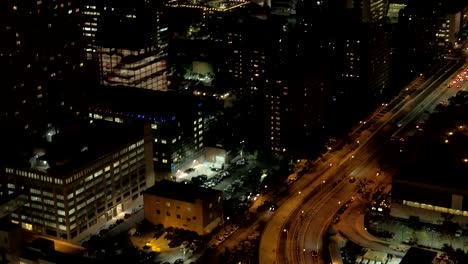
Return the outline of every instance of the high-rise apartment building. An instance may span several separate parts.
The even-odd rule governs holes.
[[[60,0],[20,1],[6,0],[0,2],[0,64],[2,84],[0,91],[0,121],[4,124],[8,124],[9,130],[19,130],[41,134],[45,128],[54,126],[62,116],[69,120],[68,114],[80,114],[80,110],[75,103],[80,101],[79,96],[81,79],[80,73],[84,66],[84,60],[80,38],[79,18],[81,9],[78,2],[73,0]]]
[[[173,67],[176,68],[182,64],[192,64],[193,61],[201,61],[206,62],[212,65],[213,71],[217,73],[216,77],[220,80],[221,86],[228,88],[222,88],[229,91],[233,87],[238,87],[239,72],[242,72],[239,65],[232,66],[238,62],[238,56],[242,56],[239,49],[232,49],[243,37],[239,33],[237,28],[232,29],[231,25],[245,15],[245,11],[251,4],[247,1],[236,1],[224,0],[222,1],[170,1],[166,4],[169,16],[170,46],[170,57]],[[196,72],[190,79],[196,79]],[[198,81],[204,81],[198,78]],[[239,67],[234,69],[231,67]],[[219,89],[222,87],[214,87]]]
[[[373,103],[385,93],[389,85],[389,76],[390,50],[388,34],[384,25],[387,1],[377,0],[348,1],[339,3],[335,1],[314,1],[298,0],[296,1],[271,1],[272,20],[283,21],[274,23],[274,35],[271,39],[272,47],[269,51],[268,86],[265,93],[266,97],[265,104],[265,138],[271,151],[278,153],[291,154],[298,157],[306,157],[318,152],[330,134],[348,126],[354,120],[371,108]]]
[[[402,65],[407,73],[416,74],[422,72],[435,62],[444,58],[448,53],[452,52],[458,40],[463,18],[462,13],[463,9],[466,5],[462,1],[458,2],[430,0],[426,2],[417,1],[413,2],[410,1],[406,7],[401,10],[399,20],[399,38],[398,47],[403,61]]]
[[[227,29],[226,48],[223,53],[225,59],[222,72],[224,73],[226,83],[237,97],[240,117],[244,121],[240,132],[240,136],[243,140],[247,140],[247,144],[256,147],[265,147],[262,137],[265,117],[264,104],[265,97],[270,81],[271,56],[272,36],[272,24],[265,10],[252,8],[247,12],[242,15],[240,19],[232,18]],[[257,127],[253,131],[251,127]]]
[[[290,155],[294,157],[309,157],[317,152],[328,129],[333,75],[332,66],[335,62],[333,55],[335,44],[333,37],[333,23],[326,23],[331,18],[328,3],[321,1],[271,1],[272,10],[269,19],[272,30],[268,52],[267,71],[268,83],[264,92],[265,128],[264,138],[269,151],[279,154]]]
[[[386,17],[388,8],[388,0],[364,0],[358,1],[348,0],[348,3],[351,2],[356,2],[353,4],[361,4],[362,20],[365,23],[381,23],[384,18]],[[347,4],[351,6],[352,6],[352,4]]]
[[[243,0],[239,0],[235,1],[231,0],[213,1],[200,0],[192,1],[183,1],[170,0],[166,5],[171,16],[170,21],[171,30],[178,35],[176,37],[191,39],[209,39],[217,42],[224,41],[225,33],[225,19],[239,10],[247,6],[250,2]],[[180,17],[180,15],[185,15],[185,17]]]
[[[337,31],[336,55],[337,67],[336,75],[337,83],[337,88],[335,92],[336,104],[338,110],[335,114],[335,118],[341,122],[355,122],[386,97],[390,92],[390,57],[391,53],[390,38],[391,31],[386,22],[386,16],[388,8],[388,1],[361,0],[363,1],[348,1],[346,7],[340,10],[340,27]]]
[[[296,77],[294,65],[294,52],[295,40],[292,32],[293,28],[284,16],[276,15],[271,18],[272,33],[270,49],[267,50],[268,54],[268,59],[267,63],[268,67],[264,67],[268,72],[268,81],[267,85],[262,92],[263,96],[263,111],[265,116],[263,125],[264,139],[266,150],[275,153],[291,153],[291,148],[290,141],[293,130],[292,128],[293,120],[288,110],[292,110],[292,96],[295,96],[293,91],[297,86],[298,82],[295,82]]]

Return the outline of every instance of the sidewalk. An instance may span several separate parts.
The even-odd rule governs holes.
[[[400,204],[392,204],[392,209],[390,215],[398,218],[407,219],[411,216],[418,216],[421,222],[426,223],[436,224],[438,225],[442,224],[443,219],[441,213],[437,211],[432,211],[420,208],[412,207]],[[468,224],[468,217],[461,216],[456,214],[451,221],[459,223],[462,227]]]
[[[73,239],[72,238],[71,242],[81,246],[82,243],[87,240],[93,235],[98,235],[101,230],[109,228],[111,225],[115,224],[118,219],[123,219],[124,218],[124,222],[108,231],[111,233],[115,233],[115,228],[120,230],[122,225],[126,226],[130,223],[136,224],[138,221],[142,221],[144,213],[143,212],[143,206],[137,199],[134,203],[119,214],[110,220],[106,222],[98,223],[90,227]],[[125,219],[125,214],[131,214],[130,218]]]
[[[332,237],[329,238],[329,248],[330,258],[333,264],[343,264],[342,256],[341,253],[341,249],[343,242],[343,240],[346,240],[341,235],[337,234]]]
[[[354,242],[364,247],[387,252],[401,257],[410,247],[406,242],[413,239],[416,243],[415,246],[438,251],[446,244],[450,245],[455,249],[461,248],[465,252],[468,248],[468,236],[463,236],[457,237],[449,236],[426,227],[422,223],[422,227],[419,231],[410,227],[403,221],[387,219],[379,220],[374,220],[371,225],[377,230],[382,231],[388,231],[394,234],[392,238],[379,238],[374,236],[368,232],[364,225],[364,215],[360,214],[358,210],[363,211],[357,208],[359,205],[356,200],[343,214],[341,220],[337,225],[342,234]]]

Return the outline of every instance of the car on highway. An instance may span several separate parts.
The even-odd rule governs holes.
[[[352,177],[349,179],[349,183],[353,183],[357,180],[353,177]]]
[[[333,224],[335,224],[339,222],[340,220],[340,216],[335,216],[332,221]]]
[[[269,209],[270,211],[274,211],[278,208],[277,204],[272,204]]]
[[[291,239],[299,236],[304,237],[314,237],[315,241],[310,238],[310,244],[314,246],[317,241],[317,248],[319,247],[319,243],[322,236],[316,231],[323,232],[320,230],[325,230],[329,223],[326,220],[330,219],[330,215],[335,223],[340,221],[339,216],[333,215],[333,212],[338,211],[340,206],[335,203],[336,199],[341,200],[348,195],[352,195],[355,189],[355,188],[335,188],[341,190],[335,194],[337,195],[331,195],[323,198],[319,195],[315,195],[317,200],[312,204],[320,203],[321,204],[330,204],[326,206],[326,210],[317,210],[325,216],[315,218],[310,220],[318,228],[308,228],[313,225],[306,225],[300,224],[301,219],[294,214],[290,213],[293,217],[284,217],[283,215],[273,214],[274,221],[269,221],[265,230],[271,230],[274,232],[264,232],[261,242],[260,248],[265,248],[264,253],[262,249],[259,254],[261,259],[262,255],[266,255],[266,259],[270,260],[271,252],[271,245],[274,241],[274,245],[280,245],[279,243],[281,242],[287,241],[287,243],[296,243],[295,247],[290,247],[283,249],[275,255],[275,259],[277,263],[281,262],[300,263],[303,258],[303,253],[299,254],[290,254],[290,249],[301,250],[304,248],[304,239]],[[396,113],[399,111],[389,112],[390,117],[386,116],[378,120],[392,125],[385,128],[381,127],[372,132],[386,137],[392,133],[390,132],[396,132],[402,127],[407,125],[406,120],[416,114],[423,108],[429,109],[427,105],[421,107],[421,102],[423,102],[424,97],[428,97],[422,88],[418,86],[427,86],[427,84],[423,85],[427,80],[421,76],[421,81],[418,80],[419,84],[415,87],[410,89],[416,93],[421,94],[413,103],[417,103],[419,107],[410,107],[408,113],[403,116],[402,113]],[[298,210],[302,210],[316,207],[312,207],[307,203],[301,203],[299,199],[293,199],[297,196],[293,196],[297,190],[303,191],[302,184],[307,184],[312,185],[311,182],[324,174],[318,171],[313,173],[314,177],[310,176],[310,180],[306,179],[298,183],[299,185],[297,189],[293,192],[291,192],[292,195],[285,198],[289,204],[289,201],[292,206],[284,207],[285,214],[288,208],[289,212],[294,212]],[[379,137],[368,137],[371,138],[365,141],[353,154],[357,156],[366,153],[371,150],[375,149],[375,146],[382,145],[382,139]],[[280,224],[291,226],[297,224],[298,228],[294,230],[288,228],[289,234],[284,236],[278,235],[278,232],[282,232],[282,229],[276,227]],[[333,172],[335,177],[331,177],[330,184],[336,181],[336,179],[342,171],[337,168],[337,172]],[[367,163],[372,166],[367,167],[371,169],[374,165],[373,162],[376,162],[377,155],[371,154],[374,158]],[[320,162],[325,165],[332,162],[331,158],[325,157]],[[354,164],[349,165],[346,169],[357,169],[363,165],[359,164]],[[404,100],[402,105],[406,105],[411,98],[401,97],[398,100]],[[393,109],[398,109],[402,107],[397,105],[398,101],[397,101]],[[344,181],[343,183],[335,186],[343,187]],[[371,174],[376,175],[376,171],[372,171]],[[361,190],[365,190],[360,184],[359,186]],[[437,86],[440,86],[441,82],[437,82]],[[348,176],[346,180],[352,181]],[[354,185],[348,184],[348,187],[352,187]],[[445,93],[454,92],[450,90]],[[367,142],[371,142],[373,144],[368,144]],[[305,194],[308,192],[304,191],[302,192]],[[440,88],[444,88],[447,86],[443,86]],[[320,215],[318,211],[316,215]],[[272,239],[278,240],[278,243],[277,242]],[[430,104],[432,108],[432,101]],[[390,236],[390,234],[386,234],[385,235]],[[400,120],[404,120],[406,121],[398,121]],[[320,195],[320,192],[316,193]],[[280,209],[283,211],[283,207]],[[262,244],[266,244],[263,247]],[[342,153],[337,153],[338,155]],[[309,254],[309,258],[311,258]]]

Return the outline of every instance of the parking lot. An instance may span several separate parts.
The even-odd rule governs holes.
[[[175,229],[170,227],[165,228],[161,225],[154,227],[150,225],[139,225],[136,232],[129,239],[134,246],[147,254],[154,254],[154,260],[164,264],[173,263],[179,263],[179,264],[196,262],[195,261],[194,253],[205,243],[202,238],[193,232],[187,231],[180,229]]]
[[[183,171],[178,171],[175,176],[177,182],[191,181],[194,177],[202,175],[204,175],[208,177],[206,178],[210,178],[214,176],[217,172],[211,168],[213,164],[211,163],[202,163],[198,164],[197,162],[197,164]]]
[[[135,263],[143,263],[155,261],[164,264],[178,264],[195,262],[200,255],[203,248],[215,248],[240,228],[248,217],[246,215],[268,210],[276,209],[276,205],[269,201],[269,195],[262,194],[267,188],[260,183],[270,171],[258,167],[256,160],[253,156],[246,155],[227,165],[225,169],[217,168],[208,163],[204,164],[196,164],[191,168],[186,169],[178,174],[176,181],[194,184],[204,188],[211,188],[223,191],[224,195],[224,222],[211,237],[200,237],[193,232],[167,227],[149,225],[143,221],[143,210],[126,212],[120,216],[118,223],[114,220],[95,230],[94,235],[88,235],[85,240],[92,238],[91,244],[95,254],[112,254],[117,255],[133,249],[134,253]],[[252,247],[252,241],[246,242],[243,248],[246,250]],[[131,249],[126,248],[125,240],[130,241]],[[135,207],[142,209],[141,205]],[[101,248],[107,248],[102,252]],[[127,219],[125,214],[130,215]]]

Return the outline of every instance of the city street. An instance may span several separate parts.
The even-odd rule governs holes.
[[[323,174],[321,170],[312,175],[306,175],[298,181],[297,186],[302,186],[302,182],[309,183],[307,188],[302,191],[302,195],[308,198],[289,197],[284,206],[281,206],[266,227],[260,245],[260,263],[323,263],[322,257],[311,257],[309,252],[316,250],[320,255],[323,236],[332,218],[341,206],[342,202],[347,200],[356,193],[356,188],[346,180],[336,183],[337,179],[342,179],[351,175],[357,179],[375,175],[379,151],[384,143],[401,127],[409,124],[419,117],[418,113],[422,113],[438,104],[441,97],[453,95],[456,91],[447,89],[447,83],[458,73],[448,74],[455,65],[453,64],[439,69],[439,76],[429,78],[424,84],[411,90],[405,90],[401,93],[406,94],[402,100],[396,103],[392,102],[379,109],[379,113],[372,115],[371,119],[363,122],[367,124],[365,131],[352,134],[358,145],[355,150],[351,150],[350,146],[346,146],[340,151],[334,153],[329,158],[322,162],[322,166],[330,163],[330,170]],[[303,220],[297,214],[302,211],[314,213]],[[321,190],[317,196],[309,197],[317,189]],[[405,120],[406,124],[400,124],[401,120]],[[326,186],[332,186],[330,191]],[[277,249],[283,249],[279,253]]]

